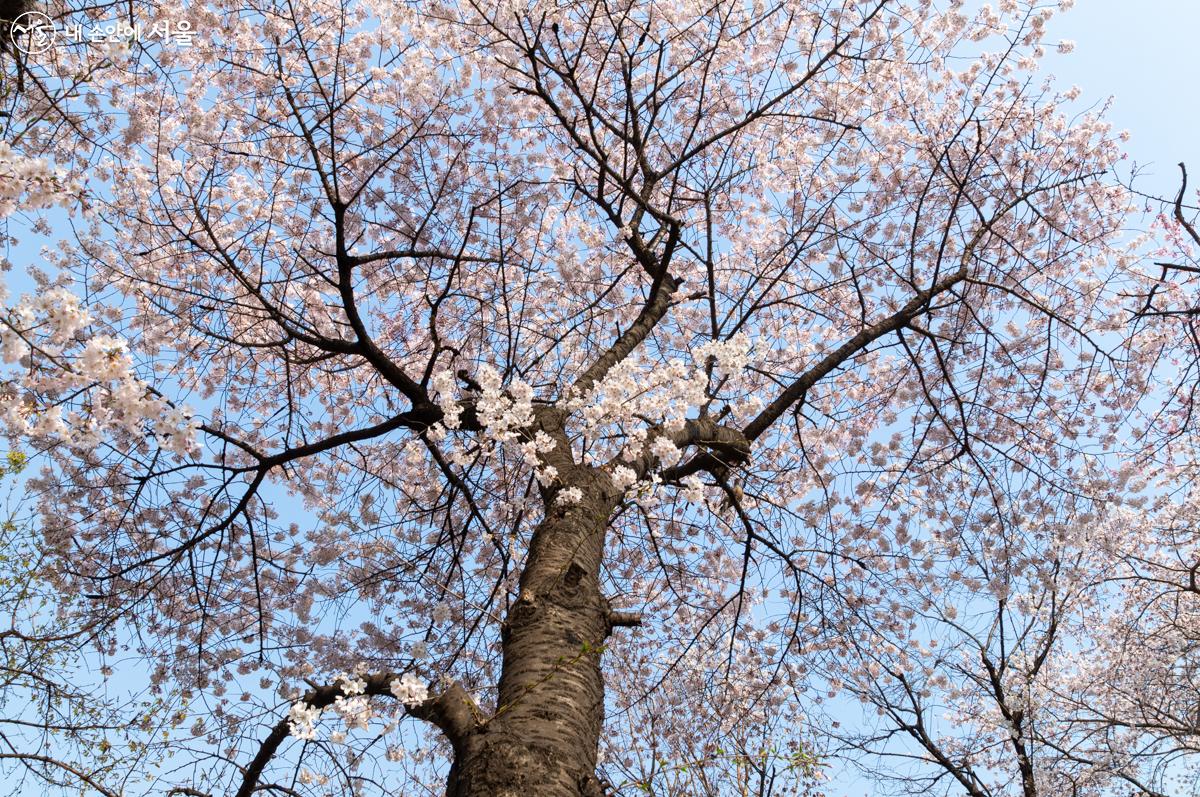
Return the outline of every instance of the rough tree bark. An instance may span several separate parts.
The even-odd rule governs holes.
[[[614,613],[601,591],[600,576],[606,528],[620,495],[603,472],[573,463],[561,425],[549,428],[558,443],[553,456],[564,486],[580,488],[584,496],[578,504],[555,507],[551,493],[543,496],[547,506],[545,518],[534,532],[526,565],[521,575],[518,600],[510,607],[502,627],[503,660],[497,710],[491,718],[475,726],[456,745],[456,758],[448,780],[447,797],[597,797],[603,793],[595,776],[598,746],[604,713],[604,691],[600,662],[604,643],[614,626],[636,621]]]

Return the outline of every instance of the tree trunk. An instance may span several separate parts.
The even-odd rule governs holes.
[[[497,713],[459,742],[447,787],[447,797],[596,797],[602,793],[595,776],[599,735],[603,724],[604,694],[600,663],[602,646],[611,629],[609,607],[600,590],[599,579],[606,527],[617,501],[606,475],[575,467],[571,482],[585,493],[580,505],[548,508],[546,518],[534,532],[517,599],[502,626],[503,658]]]

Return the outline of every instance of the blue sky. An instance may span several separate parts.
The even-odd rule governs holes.
[[[1079,0],[1073,9],[1056,17],[1049,26],[1050,40],[1069,39],[1076,42],[1076,50],[1066,56],[1051,52],[1044,63],[1044,70],[1055,75],[1064,85],[1079,85],[1083,101],[1098,102],[1113,97],[1108,117],[1117,129],[1127,129],[1133,135],[1127,146],[1131,160],[1147,166],[1144,177],[1134,185],[1142,191],[1173,196],[1179,187],[1177,163],[1184,161],[1190,166],[1192,188],[1200,187],[1200,4],[1196,0]]]

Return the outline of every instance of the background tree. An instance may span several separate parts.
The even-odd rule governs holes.
[[[45,555],[29,525],[29,515],[11,493],[5,500],[5,518],[0,527],[0,604],[5,609],[0,624],[0,772],[4,773],[6,793],[41,793],[58,788],[116,797],[131,774],[150,765],[162,751],[153,738],[157,729],[171,721],[160,698],[125,700],[121,695],[108,692],[89,673],[89,648],[112,645],[114,639],[92,620],[82,620],[79,603],[62,597],[45,579]],[[23,469],[24,456],[12,451],[5,460],[3,475],[10,489]]]
[[[1102,522],[1140,491],[1126,470],[1099,460],[1146,398],[1149,360],[1125,339],[1131,295],[1149,288],[1116,243],[1129,195],[1105,175],[1120,156],[1107,124],[1033,78],[1051,8],[1009,1],[968,14],[958,2],[338,4],[305,2],[130,7],[140,25],[189,22],[192,41],[65,49],[24,68],[44,86],[77,77],[36,146],[88,186],[78,208],[76,241],[51,254],[42,292],[9,324],[2,344],[24,373],[5,406],[7,423],[44,464],[30,488],[39,501],[52,581],[128,644],[192,721],[169,740],[176,764],[155,774],[186,794],[279,792],[501,795],[687,794],[811,787],[838,737],[871,750],[899,729],[934,759],[934,782],[980,794],[977,781],[1028,795],[1037,787],[1009,672],[1028,675],[1054,634],[1058,586],[1090,612],[1070,535]],[[954,679],[960,708],[980,699],[1015,730],[1008,743],[982,724],[956,741],[926,734],[911,676]],[[821,708],[844,688],[895,724],[877,740],[834,733]],[[968,667],[937,654],[921,623],[950,625]],[[1046,763],[1049,780],[1075,777],[1070,751]],[[1088,784],[1128,783],[1111,768]]]
[[[1196,789],[1196,752],[1200,747],[1200,714],[1194,696],[1199,667],[1195,617],[1200,608],[1197,508],[1196,378],[1200,345],[1196,325],[1200,303],[1199,235],[1185,165],[1180,163],[1181,185],[1175,197],[1150,202],[1147,211],[1158,204],[1163,210],[1152,230],[1156,240],[1136,302],[1129,312],[1143,360],[1157,364],[1147,384],[1146,414],[1126,432],[1141,451],[1128,457],[1125,472],[1147,479],[1153,488],[1142,511],[1114,514],[1107,522],[1099,567],[1093,567],[1091,590],[1102,597],[1070,639],[1072,649],[1060,656],[1062,667],[1050,683],[1049,703],[1059,726],[1071,730],[1081,755],[1101,774],[1117,771],[1142,793],[1165,794]]]

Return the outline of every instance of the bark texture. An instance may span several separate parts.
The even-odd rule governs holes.
[[[520,592],[502,627],[503,661],[496,715],[477,726],[456,744],[456,758],[447,786],[447,797],[598,797],[603,793],[595,777],[598,742],[602,726],[604,693],[600,664],[602,646],[612,627],[609,604],[600,591],[599,576],[606,528],[617,499],[606,475],[582,467],[566,465],[570,470],[565,482],[584,490],[581,504],[553,508],[533,534],[529,556],[520,580]]]

